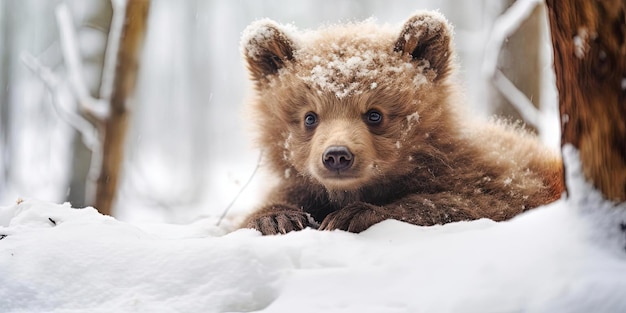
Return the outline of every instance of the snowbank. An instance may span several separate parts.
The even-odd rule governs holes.
[[[0,273],[0,312],[377,312],[626,312],[626,236],[618,231],[626,216],[626,211],[586,192],[532,211],[508,222],[497,223],[487,220],[454,223],[441,226],[419,227],[391,220],[380,223],[360,234],[306,230],[282,236],[263,237],[253,230],[229,231],[230,226],[219,227],[210,219],[183,226],[167,225],[132,225],[101,215],[91,208],[73,209],[69,206],[31,201],[0,209]]]

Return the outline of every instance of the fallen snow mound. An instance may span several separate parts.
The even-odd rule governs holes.
[[[563,200],[503,223],[482,220],[431,227],[419,227],[391,220],[380,223],[360,234],[306,230],[282,236],[262,237],[254,230],[242,230],[226,233],[208,220],[184,226],[164,225],[131,225],[100,214],[92,208],[74,209],[69,206],[31,201],[0,209],[0,301],[0,312],[377,312],[626,312],[626,262],[623,256],[595,242],[592,230],[576,211],[567,209],[567,201]]]

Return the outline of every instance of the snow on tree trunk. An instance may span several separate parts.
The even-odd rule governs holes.
[[[146,0],[127,0],[125,12],[124,23],[120,35],[110,100],[110,113],[107,119],[103,121],[103,134],[102,167],[97,181],[95,206],[101,213],[110,215],[117,188],[123,156],[123,150],[125,135],[127,130],[129,115],[127,102],[135,89],[139,58],[145,32],[150,1]]]
[[[562,127],[562,145],[571,144],[579,150],[584,175],[607,199],[618,202],[626,202],[626,30],[626,1],[620,0],[592,1],[570,0],[547,0],[554,53],[554,62]]]

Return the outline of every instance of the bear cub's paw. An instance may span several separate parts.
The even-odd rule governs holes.
[[[275,205],[272,210],[262,211],[249,218],[244,224],[246,228],[250,228],[258,230],[264,235],[268,235],[285,234],[289,232],[301,230],[307,227],[315,227],[310,222],[310,216],[306,213],[302,211],[293,209],[287,207],[277,210]]]
[[[356,202],[330,214],[325,218],[321,224],[319,229],[324,230],[333,230],[337,229],[357,233],[361,232],[367,229],[371,226],[377,223],[390,218],[392,218],[385,213],[385,208],[362,202]]]

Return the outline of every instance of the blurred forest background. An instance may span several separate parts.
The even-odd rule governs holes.
[[[240,34],[255,19],[268,17],[282,23],[292,23],[302,30],[325,24],[374,18],[380,23],[400,24],[418,9],[439,9],[455,27],[455,40],[469,111],[485,117],[495,114],[525,121],[549,145],[558,147],[559,135],[551,50],[545,9],[541,1],[517,0],[444,1],[394,0],[304,0],[298,1],[276,0],[151,0],[135,90],[130,99],[130,118],[118,191],[113,207],[113,216],[128,221],[185,223],[206,215],[219,216],[240,190],[256,167],[259,152],[252,148],[243,108],[251,87],[239,50]],[[91,205],[93,196],[86,187],[93,156],[94,140],[93,127],[77,114],[77,96],[70,86],[71,79],[60,38],[59,6],[67,6],[77,37],[77,51],[82,61],[81,80],[94,98],[101,98],[107,43],[115,4],[125,0],[0,0],[0,206],[10,205],[20,197],[57,202],[70,201],[75,208]],[[265,180],[262,175],[257,175],[235,204],[232,211],[247,210],[258,200],[257,195]]]

